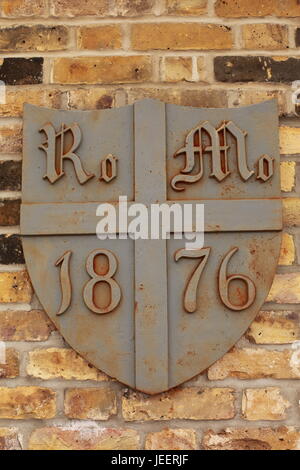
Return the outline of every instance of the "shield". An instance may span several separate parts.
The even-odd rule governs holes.
[[[224,355],[245,332],[264,302],[272,283],[280,251],[282,220],[280,181],[277,108],[275,100],[239,109],[204,109],[178,106],[153,100],[143,100],[131,106],[111,110],[77,111],[51,110],[25,104],[24,117],[23,190],[21,216],[21,230],[27,267],[36,293],[45,310],[69,345],[100,370],[129,386],[150,394],[165,391],[194,377]],[[148,207],[152,204],[204,204],[205,243],[202,249],[185,249],[185,242],[171,233],[169,239],[98,239],[95,234],[98,221],[97,210],[99,203],[112,203],[119,210],[119,196],[128,197],[128,205],[143,203]]]

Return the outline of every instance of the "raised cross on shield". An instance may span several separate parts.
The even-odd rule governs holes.
[[[168,390],[199,374],[229,350],[243,334],[263,304],[273,280],[280,250],[282,222],[277,109],[275,101],[238,109],[203,109],[178,106],[151,100],[143,100],[131,106],[111,110],[77,111],[51,110],[25,104],[24,117],[23,190],[21,216],[21,231],[26,262],[35,291],[42,305],[69,345],[96,367],[130,387],[152,394]],[[119,197],[126,195],[129,205],[139,202],[148,206],[155,203],[204,204],[205,226],[205,243],[202,249],[185,249],[184,242],[171,233],[169,239],[98,239],[95,234],[98,220],[96,213],[99,203],[113,203],[118,211]]]

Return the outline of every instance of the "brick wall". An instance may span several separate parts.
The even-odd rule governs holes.
[[[137,449],[295,449],[300,447],[299,399],[300,359],[300,121],[293,113],[291,82],[300,78],[300,3],[296,0],[0,0],[0,79],[6,83],[6,104],[0,104],[0,340],[6,344],[6,362],[0,366],[0,449]],[[183,105],[220,107],[248,105],[273,97],[279,98],[281,124],[280,133],[282,161],[281,167],[285,226],[280,264],[267,302],[246,334],[233,349],[207,371],[181,388],[151,398],[128,390],[92,367],[70,350],[42,311],[32,290],[24,262],[19,234],[19,209],[21,193],[22,107],[24,102],[51,107],[71,109],[98,109],[125,105],[143,97],[153,97]]]

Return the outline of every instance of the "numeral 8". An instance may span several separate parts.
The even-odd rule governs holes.
[[[84,300],[88,308],[96,314],[104,314],[109,313],[117,307],[121,299],[121,291],[119,286],[113,278],[117,270],[118,265],[117,260],[114,254],[108,250],[102,249],[98,250],[94,250],[87,258],[86,267],[88,273],[92,279],[88,281],[84,288],[83,295]],[[102,308],[97,307],[94,301],[94,289],[99,282],[105,282],[110,286],[111,292],[111,299],[110,303],[107,307],[100,309]],[[103,255],[107,257],[108,261],[108,272],[104,275],[100,275],[95,272],[94,264],[95,258],[99,255]]]

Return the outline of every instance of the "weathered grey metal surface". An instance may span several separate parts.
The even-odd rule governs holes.
[[[171,333],[169,337],[169,386],[172,387],[187,380],[206,368],[230,349],[243,334],[261,307],[270,288],[274,274],[274,266],[277,261],[280,248],[280,236],[273,232],[246,232],[234,234],[230,233],[210,233],[205,236],[205,247],[211,247],[211,252],[200,280],[197,292],[197,311],[192,314],[187,314],[182,307],[182,294],[188,281],[200,260],[181,259],[178,263],[173,263],[174,252],[184,246],[180,240],[171,240],[168,244],[168,285],[169,329]],[[235,274],[246,275],[255,282],[257,289],[256,299],[251,307],[243,311],[234,311],[229,309],[221,302],[218,291],[218,281],[217,277],[222,259],[234,247],[238,247],[239,251],[231,258],[228,269],[228,275]],[[241,282],[234,282],[230,293],[233,303],[244,302],[244,290]]]
[[[166,240],[135,240],[135,298],[136,302],[135,313],[136,381],[136,388],[145,391],[150,390],[155,393],[168,388],[168,334],[167,271]],[[165,166],[166,156],[166,148],[165,105],[160,102],[149,101],[136,103],[134,115],[135,147],[136,156],[135,163],[136,203],[163,203],[166,199],[166,178],[162,170]]]
[[[24,108],[24,117],[23,146],[24,150],[22,196],[22,203],[53,203],[58,204],[68,202],[105,202],[118,201],[119,194],[126,194],[129,201],[134,199],[134,149],[133,126],[133,107],[126,107],[118,109],[98,111],[78,112],[41,108],[26,104]],[[40,130],[45,123],[50,123],[58,130],[63,122],[66,126],[77,123],[81,130],[82,138],[78,152],[85,170],[96,176],[82,186],[77,179],[71,161],[67,160],[64,163],[65,175],[53,184],[42,178],[46,172],[46,162],[45,153],[38,147],[46,140]],[[100,163],[109,153],[119,157],[118,176],[109,185],[104,181],[99,181],[100,171]]]
[[[189,131],[202,122],[208,121],[216,127],[223,121],[228,122],[233,121],[239,128],[247,133],[247,153],[248,167],[252,170],[256,168],[258,158],[266,153],[276,158],[276,164],[279,165],[277,158],[279,153],[277,106],[275,99],[260,104],[234,109],[202,109],[183,107],[167,104],[167,146],[168,150],[167,163],[167,170],[170,181],[181,170],[184,160],[183,156],[172,157],[181,148]],[[272,178],[264,184],[253,175],[245,183],[241,178],[237,169],[236,156],[232,151],[229,164],[230,176],[221,182],[209,177],[211,170],[211,157],[209,153],[204,159],[204,175],[200,183],[185,185],[185,190],[181,192],[174,191],[169,183],[168,187],[168,200],[219,199],[261,199],[279,197],[280,175],[278,165]],[[235,145],[229,136],[227,144]]]
[[[201,204],[205,204],[205,232],[214,232],[265,231],[281,230],[282,224],[282,204],[280,199],[249,199],[245,200],[241,199],[227,200],[214,200],[201,199]],[[67,203],[63,204],[22,204],[21,222],[23,235],[46,235],[91,234],[95,233],[95,227],[99,220],[95,213],[99,203],[89,203],[81,204],[79,208],[78,203]],[[119,214],[118,206],[116,203],[115,207],[117,215]],[[175,201],[167,201],[167,205],[172,205]],[[136,202],[128,203],[128,209]],[[176,203],[182,206],[183,202],[177,200]],[[193,204],[200,201],[192,200]],[[149,208],[151,204],[144,204]],[[173,227],[175,232],[177,227]]]
[[[145,100],[132,106],[112,110],[81,112],[51,110],[25,105],[24,122],[23,202],[21,213],[21,229],[26,262],[36,292],[43,306],[68,343],[95,366],[124,383],[148,393],[160,392],[184,382],[199,373],[224,354],[243,334],[263,304],[272,282],[280,249],[282,223],[280,193],[277,108],[274,101],[239,109],[201,109],[167,105],[151,100]],[[152,240],[98,240],[94,234],[99,220],[95,215],[98,202],[117,202],[119,195],[127,195],[129,201],[150,204],[154,202],[205,203],[205,249],[191,253],[184,250],[185,241],[172,238],[168,241]],[[51,150],[38,148],[45,143],[45,136],[38,131],[49,123],[67,139],[67,129],[72,128],[73,141],[68,142],[75,155],[46,168],[46,153]],[[213,139],[221,139],[220,167],[217,160],[218,150],[215,145],[214,162],[210,148],[217,142]],[[91,288],[94,274],[100,277],[91,298]],[[93,250],[102,250],[100,255],[91,260]],[[114,165],[109,169],[106,165],[106,158]],[[82,165],[75,159],[78,153]],[[48,127],[49,136],[54,130]],[[78,172],[73,170],[76,161]]]

